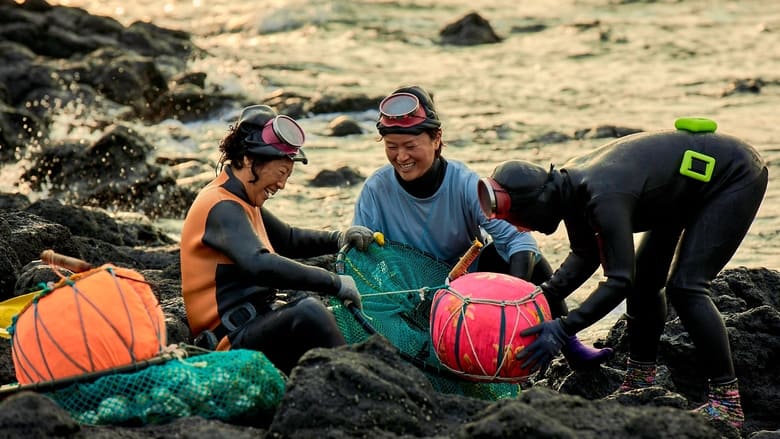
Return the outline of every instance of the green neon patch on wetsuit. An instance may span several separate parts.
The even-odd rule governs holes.
[[[715,132],[717,128],[717,123],[711,119],[691,117],[684,118],[678,118],[675,122],[675,128],[679,130],[683,130],[691,132]]]
[[[709,182],[712,176],[716,162],[715,158],[692,150],[686,150],[683,157],[679,172],[683,175],[703,182]]]

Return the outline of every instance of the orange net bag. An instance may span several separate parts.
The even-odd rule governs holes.
[[[75,274],[41,290],[27,307],[15,317],[9,331],[12,336],[12,356],[17,380],[21,385],[32,384],[106,370],[135,363],[158,355],[166,344],[165,318],[156,296],[141,274],[133,270],[106,264],[97,268]]]

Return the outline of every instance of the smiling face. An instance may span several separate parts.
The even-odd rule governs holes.
[[[437,152],[441,147],[441,131],[438,131],[435,137],[431,137],[428,133],[424,132],[418,135],[408,134],[388,134],[383,137],[386,155],[391,164],[404,181],[411,181],[417,179],[430,169],[436,157]]]
[[[240,169],[235,171],[235,175],[243,182],[246,191],[250,202],[255,206],[260,207],[278,191],[284,188],[288,179],[293,172],[294,162],[288,158],[283,158],[269,161],[255,166],[255,172],[258,178],[256,182],[251,169],[251,160],[245,157],[244,166]]]

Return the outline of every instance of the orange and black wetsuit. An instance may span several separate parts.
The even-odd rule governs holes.
[[[273,310],[278,289],[313,291],[333,295],[341,288],[338,276],[322,268],[303,264],[288,258],[303,258],[338,252],[338,232],[303,229],[289,226],[263,208],[258,209],[249,202],[242,183],[234,175],[230,167],[226,166],[220,175],[200,192],[190,209],[184,222],[181,239],[182,292],[190,328],[195,337],[205,330],[213,331],[219,341],[218,349],[241,348],[260,350],[281,370],[288,373],[305,351],[313,347],[331,347],[345,343],[332,316],[319,299],[307,297]]]

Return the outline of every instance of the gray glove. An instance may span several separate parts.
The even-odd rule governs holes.
[[[341,285],[339,290],[336,295],[336,297],[342,300],[347,305],[352,302],[357,308],[362,310],[362,302],[361,297],[354,280],[351,276],[345,275],[338,275],[341,281]]]
[[[340,233],[338,243],[339,248],[342,248],[346,244],[359,250],[360,251],[365,251],[374,240],[374,233],[368,228],[363,226],[356,225],[348,227],[345,231]]]

